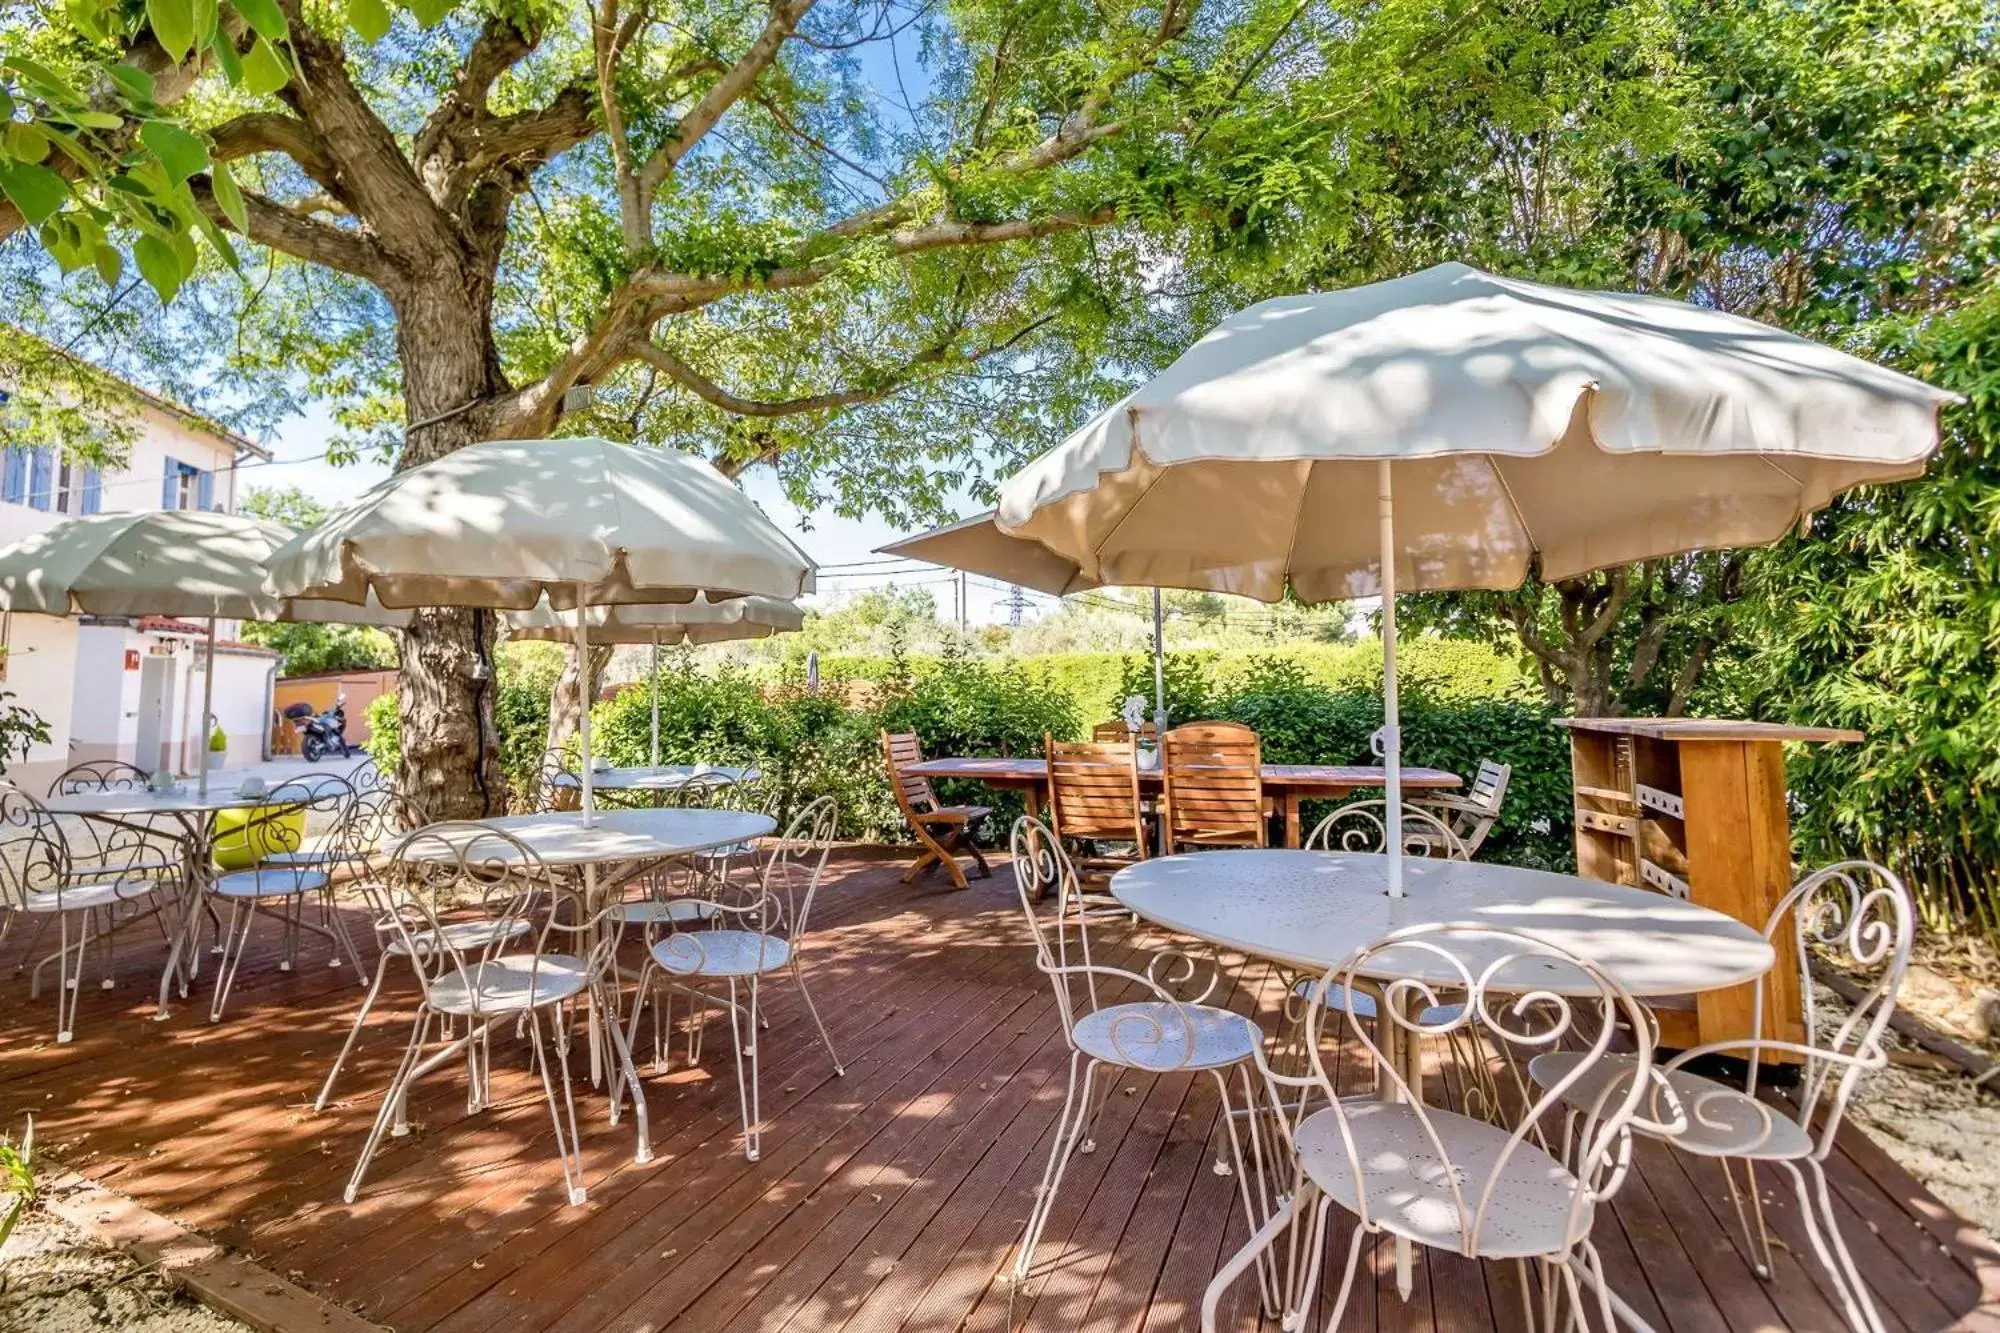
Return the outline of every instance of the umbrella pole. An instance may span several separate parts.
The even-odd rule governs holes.
[[[1402,806],[1399,697],[1398,688],[1394,520],[1391,463],[1385,460],[1378,462],[1378,509],[1379,513],[1385,722],[1376,747],[1385,767],[1388,870],[1388,895],[1394,899],[1403,896]]]
[[[196,760],[198,767],[198,795],[206,796],[208,789],[211,727],[216,635],[215,617],[209,616],[206,622],[206,637],[203,706]]]
[[[578,667],[580,768],[582,824],[587,828],[594,826],[595,818],[590,728],[591,685],[585,585],[579,581],[576,586],[577,602],[576,610],[577,622],[575,642],[579,658]]]
[[[657,768],[660,762],[659,743],[659,638],[657,626],[651,630],[651,733],[650,766]]]
[[[1156,587],[1152,589],[1153,639],[1153,659],[1155,682],[1155,719],[1156,731],[1163,734],[1167,727],[1168,721],[1164,696],[1163,635],[1163,602],[1161,589]]]

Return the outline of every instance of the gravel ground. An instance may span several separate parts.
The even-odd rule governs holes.
[[[107,1328],[127,1333],[247,1333],[248,1327],[171,1290],[166,1281],[115,1250],[98,1245],[84,1233],[46,1212],[34,1211],[24,1218],[0,1250],[0,1331],[7,1333],[100,1333]]]

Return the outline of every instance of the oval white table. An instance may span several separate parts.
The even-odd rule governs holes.
[[[155,1017],[161,1021],[169,1017],[168,999],[176,976],[181,978],[179,992],[184,999],[195,970],[195,936],[200,918],[200,882],[211,873],[216,814],[224,811],[243,810],[271,804],[274,787],[248,796],[233,786],[217,785],[202,793],[197,782],[186,782],[163,792],[144,785],[50,795],[41,804],[52,814],[92,818],[142,835],[169,836],[180,845],[184,865],[179,911],[161,981]],[[178,835],[168,833],[153,822],[161,817],[172,819],[179,827]],[[298,783],[280,784],[288,795],[298,795]],[[183,958],[189,964],[183,976]]]
[[[1110,890],[1124,907],[1164,928],[1303,970],[1324,974],[1358,949],[1400,929],[1430,923],[1478,923],[1520,931],[1593,962],[1637,997],[1683,994],[1751,982],[1772,967],[1776,954],[1760,932],[1721,913],[1655,892],[1560,874],[1487,863],[1406,857],[1404,897],[1393,899],[1385,893],[1387,858],[1379,854],[1252,849],[1185,854],[1140,862],[1113,875]],[[1458,974],[1437,972],[1426,951],[1385,951],[1371,960],[1372,980],[1393,980],[1398,975],[1450,985]],[[1533,972],[1554,969],[1528,960],[1496,977],[1497,988],[1526,990],[1539,983]],[[1478,970],[1478,943],[1468,942],[1468,960]]]
[[[716,779],[731,785],[759,782],[764,774],[758,768],[700,764],[672,765],[619,767],[592,771],[592,784],[596,790],[667,792],[678,791],[698,779]],[[564,774],[564,785],[581,785],[574,775]]]
[[[1120,903],[1154,925],[1322,976],[1361,948],[1395,931],[1422,924],[1475,923],[1518,931],[1593,962],[1637,997],[1681,994],[1753,981],[1773,965],[1776,953],[1758,931],[1719,912],[1653,892],[1555,873],[1486,863],[1406,857],[1402,898],[1388,897],[1386,855],[1247,848],[1178,855],[1141,862],[1115,873],[1109,888]],[[1407,977],[1449,986],[1461,978],[1426,950],[1388,950],[1372,956],[1363,975],[1381,983]],[[1494,975],[1495,989],[1523,992],[1545,984],[1559,991],[1574,972],[1524,958]],[[1382,1024],[1388,1059],[1412,1066],[1403,1072],[1410,1088],[1421,1087],[1421,1055],[1415,1042],[1389,1043],[1399,1024]],[[1399,1238],[1395,1246],[1398,1290],[1407,1301],[1413,1282],[1411,1244]],[[1484,959],[1476,937],[1457,949],[1476,975],[1508,946],[1497,939]],[[1614,1291],[1612,1302],[1630,1312]]]
[[[597,810],[592,825],[585,827],[582,812],[556,812],[491,819],[478,826],[505,832],[549,865],[588,868],[602,865],[661,860],[751,841],[774,833],[777,822],[769,815],[751,812],[698,809]],[[420,860],[443,861],[457,854],[454,850],[479,836],[469,826],[462,836],[446,839],[420,830],[409,853]]]

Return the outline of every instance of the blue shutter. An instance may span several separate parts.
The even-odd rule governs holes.
[[[214,472],[210,470],[202,470],[197,475],[197,497],[196,508],[207,511],[214,509]]]
[[[169,456],[165,462],[161,509],[173,510],[178,508],[178,481],[180,473],[180,464]]]
[[[18,447],[7,447],[4,452],[4,480],[0,482],[0,497],[8,502],[19,504],[25,500],[28,463],[28,451]]]
[[[101,470],[95,466],[87,466],[82,469],[81,502],[80,514],[89,515],[100,513],[101,505]]]
[[[34,449],[31,458],[31,465],[28,502],[33,509],[46,511],[52,508],[53,473],[53,451],[45,447]]]

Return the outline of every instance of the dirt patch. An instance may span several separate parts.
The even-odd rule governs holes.
[[[108,1328],[127,1333],[248,1333],[249,1326],[220,1314],[177,1292],[167,1280],[119,1251],[97,1243],[80,1230],[39,1209],[27,1215],[0,1249],[0,1330],[34,1330],[38,1333],[99,1333]]]

